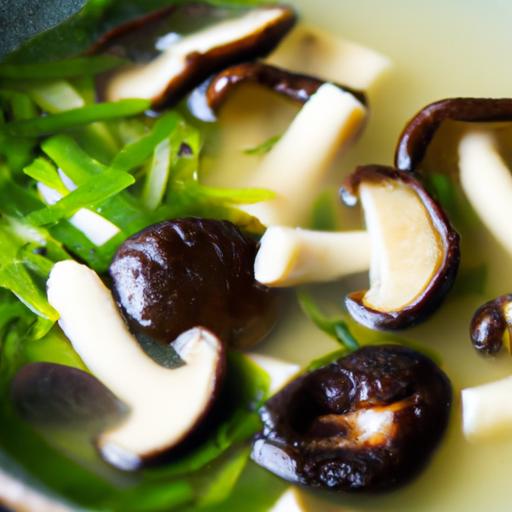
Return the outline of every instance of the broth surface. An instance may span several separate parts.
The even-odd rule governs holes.
[[[330,174],[331,183],[337,186],[357,164],[374,163],[391,164],[397,139],[406,121],[425,105],[435,100],[456,96],[506,97],[512,94],[512,73],[508,59],[511,40],[509,21],[512,17],[512,3],[501,0],[484,2],[459,0],[420,2],[365,0],[295,0],[302,19],[376,50],[392,59],[394,67],[370,97],[371,117],[364,135],[353,149],[336,163]],[[376,496],[332,496],[327,498],[341,511],[382,511],[449,512],[507,511],[511,509],[510,482],[509,474],[512,467],[512,440],[500,439],[470,446],[462,437],[460,390],[512,374],[510,355],[488,360],[476,354],[470,343],[468,332],[471,316],[479,305],[497,295],[512,291],[512,260],[478,222],[471,230],[462,230],[463,269],[484,262],[489,270],[484,294],[451,294],[438,312],[424,324],[400,335],[429,346],[441,354],[444,368],[453,382],[455,399],[450,428],[430,464],[417,480],[398,491]],[[242,149],[273,134],[282,133],[295,110],[281,99],[270,99],[258,92],[245,112],[246,116],[237,118],[237,133],[228,132],[229,150],[221,154],[211,170],[211,181],[234,185],[257,166],[257,158],[242,154]],[[335,343],[310,323],[294,305],[276,331],[259,349],[271,355],[304,364],[319,356],[337,348]],[[318,288],[333,305],[340,307],[345,293],[367,285],[364,277]],[[251,133],[251,116],[270,100],[275,104],[273,117],[269,119],[265,133]],[[340,225],[346,228],[361,225],[360,212],[340,208]],[[220,120],[227,125],[237,115],[235,106],[227,106]],[[326,510],[320,503],[317,510]]]

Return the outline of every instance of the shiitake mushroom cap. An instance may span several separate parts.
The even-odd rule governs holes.
[[[424,467],[440,440],[448,422],[452,398],[451,386],[448,377],[428,358],[410,349],[395,345],[366,346],[322,368],[297,378],[267,402],[261,411],[264,428],[254,441],[252,457],[255,462],[290,482],[312,487],[351,492],[369,492],[391,490],[409,481]]]
[[[187,218],[166,221],[149,227],[125,241],[119,248],[110,267],[114,295],[132,331],[137,335],[146,335],[166,345],[179,335],[195,326],[200,325],[210,330],[231,347],[248,348],[262,339],[269,333],[277,319],[280,308],[280,293],[257,282],[254,277],[254,263],[258,245],[254,239],[246,235],[230,222],[196,218]]]
[[[395,152],[395,166],[401,171],[415,171],[421,163],[435,134],[443,122],[448,120],[474,123],[512,121],[512,99],[506,98],[451,98],[434,102],[421,109],[407,124],[400,135]]]

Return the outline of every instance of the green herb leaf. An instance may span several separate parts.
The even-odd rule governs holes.
[[[40,182],[63,195],[67,195],[68,191],[62,182],[55,167],[47,160],[43,158],[37,158],[28,166],[23,169],[24,173],[34,179],[35,181]]]
[[[338,342],[347,354],[359,348],[359,342],[355,339],[350,330],[346,321],[341,318],[331,318],[324,315],[309,295],[304,292],[298,292],[297,295],[299,303],[303,311],[315,324],[319,328]]]
[[[68,218],[82,208],[93,207],[105,201],[133,184],[135,180],[132,175],[112,169],[109,169],[101,174],[90,179],[75,190],[64,197],[56,203],[34,212],[27,216],[27,222],[38,226],[56,223],[61,219]]]
[[[101,121],[131,116],[142,113],[150,107],[150,101],[139,99],[127,99],[114,102],[108,102],[85,106],[80,108],[27,120],[18,121],[4,124],[0,129],[5,133],[16,136],[25,137],[37,137],[68,129],[77,127],[97,121]]]
[[[281,139],[282,135],[276,135],[271,137],[262,143],[254,147],[245,149],[244,152],[245,154],[255,156],[260,156],[270,152],[280,139]]]
[[[17,79],[59,79],[80,76],[95,75],[112,69],[126,63],[126,61],[115,56],[103,55],[102,56],[78,57],[45,63],[15,64],[0,63],[0,78]]]

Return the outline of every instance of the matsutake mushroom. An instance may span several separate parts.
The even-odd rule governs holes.
[[[157,461],[189,438],[207,416],[219,392],[225,371],[225,353],[223,345],[217,337],[203,328],[195,328],[182,333],[171,345],[184,364],[174,369],[164,368],[148,357],[125,324],[109,291],[94,271],[74,261],[68,260],[55,264],[48,280],[48,300],[60,315],[59,324],[87,367],[128,409],[125,419],[102,432],[96,441],[101,454],[108,462],[121,469],[134,470],[145,464]]]
[[[437,308],[453,285],[458,270],[460,257],[459,238],[439,204],[430,196],[420,182],[409,174],[384,166],[370,165],[360,167],[347,179],[341,191],[342,199],[349,205],[354,205],[359,198],[364,212],[366,225],[371,241],[370,289],[349,294],[346,299],[346,305],[350,313],[358,322],[371,328],[384,329],[399,329],[411,326],[423,320]]]
[[[428,358],[412,350],[395,345],[382,345],[365,347],[322,368],[298,377],[267,402],[260,412],[264,427],[253,443],[252,457],[255,462],[280,477],[296,484],[339,491],[359,492],[388,490],[401,485],[415,476],[425,464],[442,437],[448,421],[452,398],[451,385],[446,375]]]
[[[143,98],[151,100],[153,107],[159,107],[177,102],[212,73],[232,64],[264,56],[274,48],[295,23],[295,14],[291,8],[283,6],[266,6],[249,10],[221,8],[199,3],[195,4],[168,7],[120,26],[104,35],[89,52],[94,53],[107,53],[127,58],[131,63],[101,76],[98,83],[100,96],[105,100],[112,101],[128,98]]]

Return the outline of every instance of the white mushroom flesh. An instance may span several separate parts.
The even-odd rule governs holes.
[[[507,377],[501,380],[470,388],[462,389],[462,396],[463,430],[465,438],[471,441],[477,441],[494,438],[501,435],[508,435],[512,434],[512,377]]]
[[[372,257],[370,269],[370,288],[366,293],[363,300],[366,305],[376,310],[387,311],[398,311],[414,301],[425,289],[437,271],[443,260],[442,244],[424,205],[415,191],[400,181],[384,181],[372,183],[363,183],[360,187],[360,198],[372,246]]]
[[[279,359],[266,355],[254,353],[248,353],[247,357],[267,373],[270,379],[269,392],[272,395],[276,393],[292,380],[300,371],[301,367],[297,364]]]
[[[106,458],[119,467],[130,469],[138,465],[139,459],[169,448],[177,444],[187,435],[204,413],[214,393],[221,355],[221,345],[217,338],[200,328],[193,329],[181,335],[172,345],[185,364],[177,369],[168,369],[159,365],[147,356],[129,331],[116,307],[111,294],[94,271],[73,261],[65,261],[55,264],[48,280],[48,300],[60,315],[59,324],[77,352],[91,372],[131,409],[125,422],[100,435],[98,441],[99,447]]]
[[[366,116],[366,108],[352,95],[331,84],[325,84],[319,88],[298,114],[284,135],[266,156],[255,173],[250,186],[272,189],[277,194],[274,200],[242,207],[244,210],[256,217],[266,226],[278,225],[297,226],[304,223],[329,166],[339,151],[359,133]]]
[[[391,61],[386,57],[370,49],[349,41],[316,27],[303,24],[298,24],[266,61],[272,64],[296,72],[317,76],[323,79],[343,84],[358,89],[367,90],[374,86],[391,66]]]
[[[199,56],[234,43],[250,36],[264,31],[282,18],[284,11],[281,7],[253,9],[241,16],[216,23],[196,33],[180,38],[174,38],[161,54],[149,63],[131,66],[113,75],[106,85],[105,94],[107,100],[112,101],[128,98],[139,98],[152,99],[160,96],[174,79],[185,73],[192,55],[196,60]]]
[[[366,231],[336,232],[321,232],[289,227],[274,226],[268,228],[261,240],[260,247],[255,260],[255,276],[256,280],[268,286],[283,287],[315,282],[326,282],[335,280],[348,275],[369,270],[370,264],[370,237]]]
[[[463,136],[459,144],[459,163],[460,181],[465,194],[471,205],[487,228],[508,252],[512,255],[512,232],[510,228],[510,220],[512,216],[512,173],[500,155],[497,142],[492,133],[480,131],[470,131]]]

